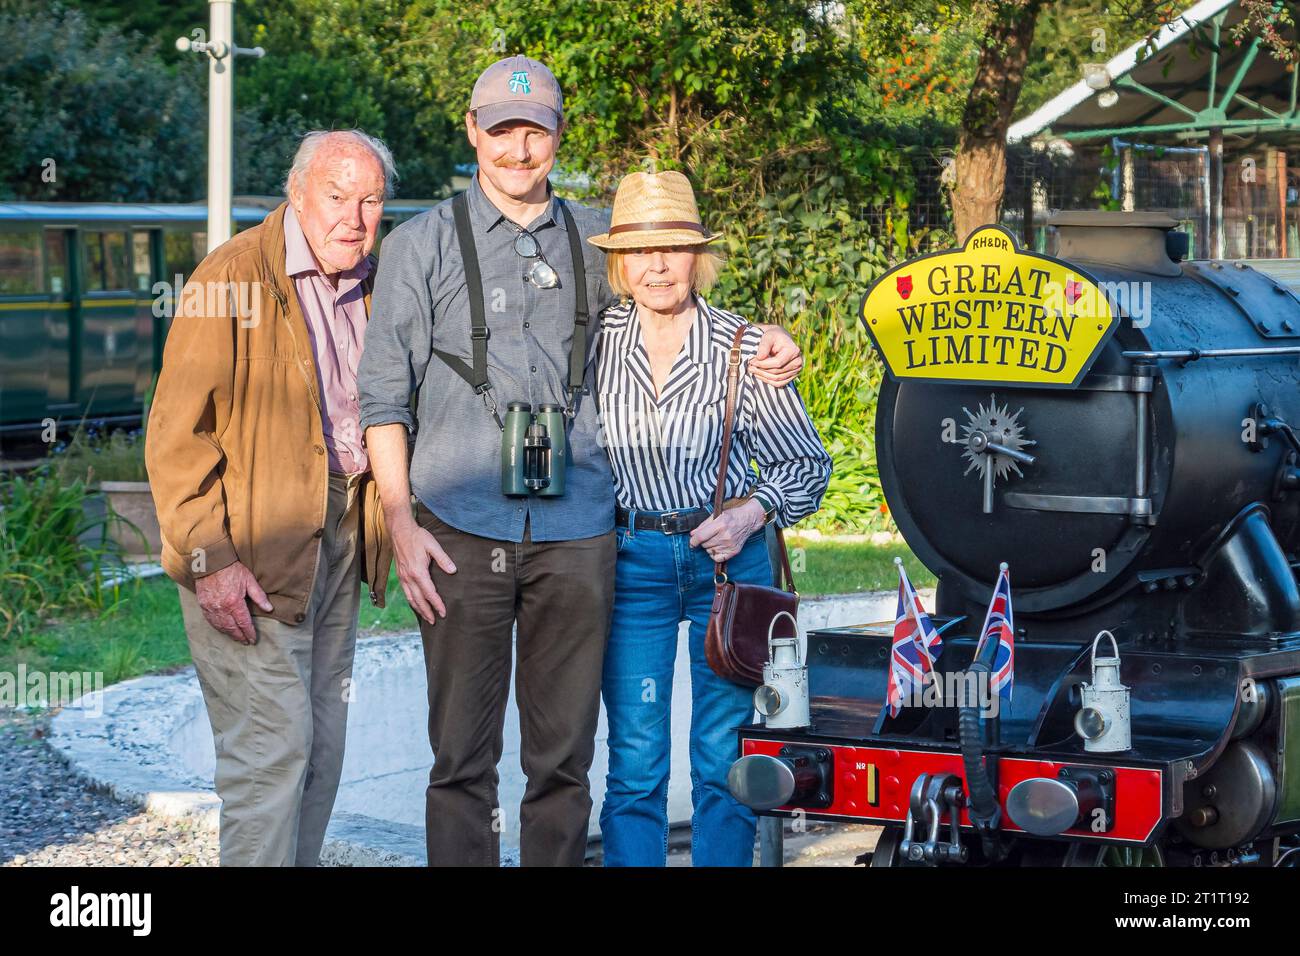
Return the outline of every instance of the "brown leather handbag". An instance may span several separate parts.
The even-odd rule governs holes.
[[[729,581],[726,571],[726,562],[715,563],[715,593],[705,638],[706,661],[716,674],[737,684],[756,687],[763,682],[763,666],[768,660],[768,634],[773,621],[782,611],[796,617],[799,598],[795,588],[783,534],[779,526],[776,531],[779,546],[783,587],[777,587]],[[729,356],[727,387],[719,477],[713,504],[714,514],[720,514],[724,507],[725,479],[731,447],[740,364],[740,346],[746,327],[742,327],[734,337]]]

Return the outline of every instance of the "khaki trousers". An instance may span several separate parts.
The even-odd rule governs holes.
[[[326,524],[322,534],[322,549],[305,621],[292,626],[261,615],[253,618],[258,641],[250,647],[238,643],[206,623],[193,592],[179,588],[188,641],[211,722],[216,752],[215,787],[220,800],[220,860],[222,865],[316,866],[341,777],[359,607],[361,558],[357,553],[359,476],[330,475]]]
[[[520,716],[520,760],[528,781],[520,813],[520,859],[523,866],[582,866],[592,805],[588,776],[594,753],[603,659],[613,605],[616,550],[614,532],[570,541],[532,542],[526,529],[524,542],[499,541],[460,532],[419,504],[416,517],[446,551],[458,570],[449,576],[433,563],[430,574],[447,607],[447,616],[432,626],[420,621],[428,682],[430,743],[435,757],[426,794],[427,859],[431,866],[498,866],[500,833],[514,809],[497,806],[498,764],[502,756],[504,722],[514,657],[516,697]]]

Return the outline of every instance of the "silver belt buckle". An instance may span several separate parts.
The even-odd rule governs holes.
[[[659,529],[662,533],[669,534],[676,534],[681,532],[677,530],[670,530],[669,526],[669,522],[678,519],[682,513],[681,509],[662,513],[659,517]]]

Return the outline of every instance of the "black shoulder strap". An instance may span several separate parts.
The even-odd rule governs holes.
[[[499,428],[504,429],[487,375],[487,344],[490,332],[486,322],[481,275],[469,214],[468,190],[456,195],[452,202],[453,217],[465,275],[471,315],[472,366],[466,364],[459,356],[434,348],[432,352],[467,383],[480,395]]]
[[[469,215],[468,191],[463,191],[452,200],[452,210],[466,281],[471,317],[472,368],[459,357],[438,349],[432,350],[438,357],[470,385],[478,395],[490,389],[487,374],[487,343],[490,333],[486,323],[481,275]]]
[[[588,341],[589,313],[582,239],[567,203],[562,201],[561,206],[567,232],[574,273],[575,314],[573,336],[570,352],[568,389],[569,393],[568,413],[572,416],[577,395],[583,389]]]
[[[432,349],[433,353],[483,397],[499,426],[503,426],[490,393],[491,389],[487,373],[487,348],[490,331],[486,322],[481,274],[469,216],[468,191],[463,191],[452,200],[453,217],[465,275],[471,315],[472,365],[467,365],[460,357],[438,349]],[[567,415],[572,419],[577,396],[583,389],[588,342],[587,337],[590,322],[582,239],[567,204],[560,201],[561,211],[565,221],[574,273],[575,314],[569,366]]]

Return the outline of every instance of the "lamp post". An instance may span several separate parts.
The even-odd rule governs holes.
[[[209,0],[210,26],[208,38],[202,40],[202,31],[195,31],[199,38],[181,37],[175,42],[178,50],[206,54],[209,58],[208,161],[207,192],[207,253],[211,252],[232,236],[233,159],[234,66],[236,56],[251,56],[259,59],[266,54],[262,47],[242,48],[234,44],[234,0]]]

